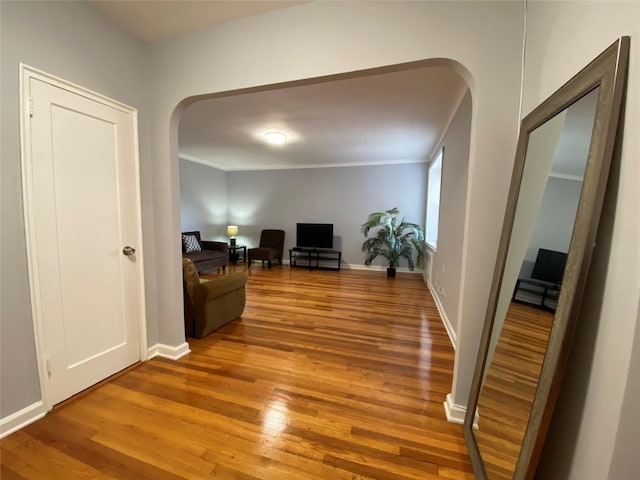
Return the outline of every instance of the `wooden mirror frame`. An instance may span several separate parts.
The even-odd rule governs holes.
[[[630,37],[622,37],[613,44],[522,120],[511,183],[493,279],[463,429],[476,478],[488,479],[474,432],[477,405],[482,386],[498,302],[516,211],[530,135],[537,128],[595,89],[600,88],[584,180],[561,288],[548,345],[513,478],[518,480],[533,478],[554,408],[569,352],[569,348],[578,317],[603,203],[616,137],[627,73]]]

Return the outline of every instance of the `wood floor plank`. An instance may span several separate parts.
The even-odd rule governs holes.
[[[7,464],[2,463],[0,466],[0,477],[4,480],[23,480],[25,477],[22,476],[15,471],[10,468]],[[3,454],[0,450],[0,456]],[[12,455],[10,452],[8,455]]]
[[[2,479],[144,479],[213,478],[225,480],[287,479],[306,480],[471,480],[473,476],[460,425],[447,423],[442,405],[451,388],[454,353],[434,302],[419,275],[401,274],[395,279],[387,279],[383,272],[344,270],[340,272],[312,271],[276,266],[269,270],[258,265],[250,269],[244,315],[201,340],[188,339],[192,353],[176,361],[154,358],[51,411],[45,418],[0,441]],[[246,269],[246,265],[229,266],[226,273]]]
[[[53,446],[44,444],[31,436],[19,431],[16,435],[16,441],[19,446],[6,455],[14,455],[13,462],[23,466],[33,463],[33,452],[36,451],[48,459],[46,470],[38,472],[41,477],[92,480],[106,480],[114,478],[104,474],[91,466],[64,453]],[[2,461],[11,462],[11,458],[4,458]],[[5,479],[4,473],[0,478]],[[6,453],[2,451],[2,456]]]
[[[509,306],[501,333],[494,352],[478,402],[479,428],[475,433],[479,449],[483,457],[486,470],[492,479],[511,479],[518,460],[546,351],[554,317],[553,313],[530,306],[513,302]]]
[[[81,425],[75,422],[62,421],[54,412],[44,421],[39,421],[27,427],[27,433],[47,445],[51,445],[67,455],[117,479],[122,478],[140,480],[153,478],[165,480],[176,480],[183,477],[172,474],[153,464],[141,461],[129,455],[127,451],[108,448],[90,438],[77,435],[76,431],[81,430]],[[51,463],[48,458],[43,457],[41,461],[49,468]],[[111,425],[103,428],[111,428]]]

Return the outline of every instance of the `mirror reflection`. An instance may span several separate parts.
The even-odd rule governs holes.
[[[564,270],[579,202],[595,118],[599,89],[595,89],[530,133],[515,217],[499,294],[492,336],[490,340],[487,362],[477,407],[476,440],[488,479],[512,479],[529,419],[561,289]]]

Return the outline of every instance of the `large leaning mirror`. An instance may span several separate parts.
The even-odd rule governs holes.
[[[622,37],[532,112],[522,121],[510,191],[482,337],[463,430],[477,479],[533,479],[561,379],[573,330],[578,322],[579,309],[602,205],[617,131],[628,61],[629,37]]]

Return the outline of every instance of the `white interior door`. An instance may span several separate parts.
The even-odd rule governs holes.
[[[28,129],[29,144],[27,189],[30,271],[36,319],[41,328],[39,353],[47,402],[50,406],[67,398],[140,360],[141,356],[139,327],[144,313],[140,232],[136,131],[136,117],[133,110],[120,109],[32,77],[29,81],[31,112]],[[124,247],[138,249],[136,253],[123,254]]]

